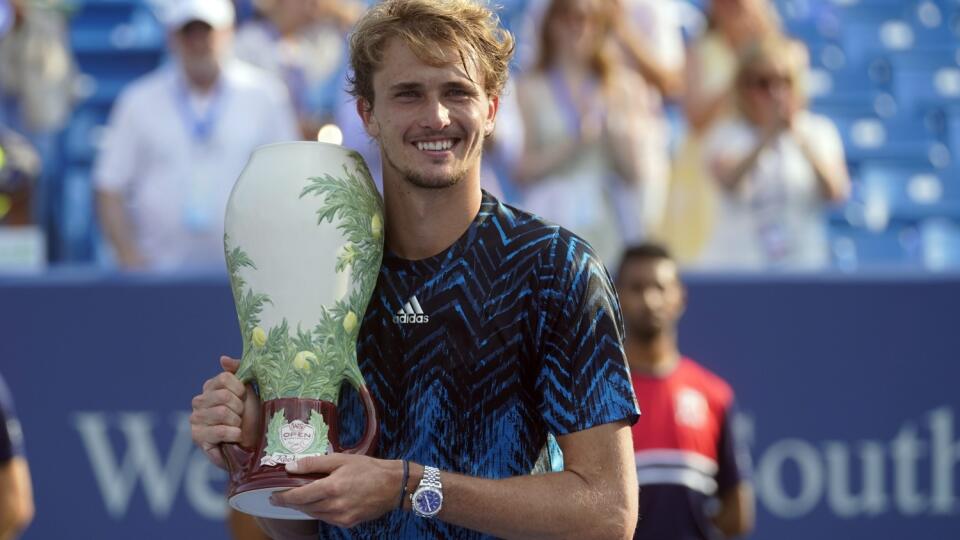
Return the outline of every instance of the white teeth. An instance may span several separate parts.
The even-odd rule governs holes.
[[[453,146],[454,142],[448,139],[448,140],[437,141],[421,142],[416,143],[417,148],[422,151],[441,151],[450,149]]]

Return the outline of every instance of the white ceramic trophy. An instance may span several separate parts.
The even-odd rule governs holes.
[[[375,448],[379,430],[375,407],[358,368],[355,347],[360,324],[376,282],[383,254],[383,204],[360,154],[337,145],[312,142],[290,142],[256,148],[231,193],[225,217],[225,251],[243,342],[243,357],[238,375],[242,381],[256,384],[262,403],[261,418],[262,434],[254,449],[226,443],[223,448],[230,472],[229,504],[240,511],[268,518],[309,519],[299,511],[271,506],[268,499],[272,492],[306,484],[317,477],[287,474],[284,465],[298,458],[336,452],[369,454]],[[344,448],[339,442],[338,396],[344,380],[356,388],[365,406],[365,431],[356,447]]]

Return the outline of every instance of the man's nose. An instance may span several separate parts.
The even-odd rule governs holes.
[[[648,288],[643,291],[642,298],[644,307],[648,309],[658,308],[662,301],[662,292],[654,288]]]
[[[440,99],[432,98],[427,100],[424,109],[420,122],[421,127],[433,130],[440,130],[446,127],[450,124],[450,120],[449,109],[444,105]]]

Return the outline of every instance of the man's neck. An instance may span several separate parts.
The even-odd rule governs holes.
[[[653,375],[664,375],[673,370],[680,358],[675,331],[665,331],[648,340],[628,335],[625,346],[628,362],[632,371],[640,374]]]
[[[444,251],[456,242],[470,226],[479,211],[483,197],[479,185],[479,178],[472,180],[464,179],[455,185],[444,189],[431,189],[419,188],[400,178],[389,178],[385,170],[384,185],[384,196],[386,208],[387,246],[390,251],[406,260],[418,260],[434,256]]]
[[[220,76],[219,68],[215,73],[201,75],[193,74],[184,69],[184,76],[189,89],[193,93],[203,95],[210,93],[216,85]]]

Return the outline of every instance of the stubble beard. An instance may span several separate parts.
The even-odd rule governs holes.
[[[386,162],[395,170],[399,173],[400,177],[406,182],[418,188],[427,189],[446,189],[454,186],[458,184],[467,176],[468,168],[466,164],[461,168],[446,176],[440,176],[428,177],[413,170],[400,167],[390,154],[390,151],[385,147],[381,145]],[[475,159],[480,159],[479,154]],[[466,160],[469,162],[473,160]]]
[[[631,324],[628,320],[627,325],[627,332],[630,337],[638,342],[645,344],[649,344],[656,340],[663,332],[664,328],[649,320],[636,320]]]

